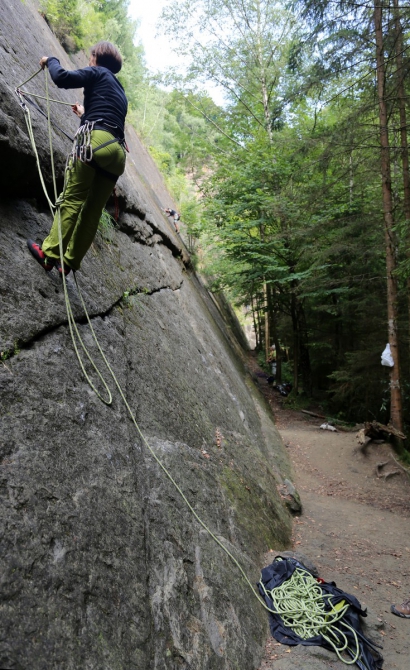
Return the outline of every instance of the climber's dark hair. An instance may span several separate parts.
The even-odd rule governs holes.
[[[105,41],[101,41],[91,48],[91,55],[96,58],[96,64],[104,67],[110,70],[112,73],[117,74],[121,70],[122,64],[122,57],[118,50],[112,43]]]

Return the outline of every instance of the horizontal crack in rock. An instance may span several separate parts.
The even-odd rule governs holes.
[[[142,290],[138,287],[125,292],[105,310],[100,312],[89,313],[89,317],[91,321],[97,318],[104,318],[110,315],[117,306],[126,301],[129,297],[137,295],[145,295],[150,296],[166,290],[177,291],[183,286],[183,279],[175,289],[168,286],[163,286],[151,290],[147,289]],[[15,347],[0,354],[0,360],[3,360],[1,355],[6,354],[5,360],[10,360],[18,355],[20,350],[28,348],[45,336],[55,331],[62,326],[68,326],[68,319],[62,319],[56,323],[42,329],[27,340],[16,340]],[[83,325],[87,324],[87,317],[85,315],[75,318],[76,324]]]

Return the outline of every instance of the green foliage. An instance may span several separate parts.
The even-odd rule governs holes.
[[[335,10],[335,2],[298,2],[299,8],[305,9],[306,23],[297,25],[291,13],[270,2],[244,3],[194,0],[177,10],[172,4],[163,15],[168,30],[181,38],[181,48],[192,60],[184,83],[187,100],[200,80],[208,78],[226,88],[227,104],[224,110],[200,110],[217,137],[199,142],[200,124],[195,127],[195,148],[190,147],[181,98],[174,93],[172,128],[183,150],[180,161],[189,166],[189,154],[206,157],[207,170],[197,182],[205,209],[196,228],[201,250],[201,268],[209,278],[212,291],[224,290],[237,305],[250,305],[257,325],[258,346],[263,350],[266,308],[277,337],[290,352],[290,367],[296,365],[306,392],[313,388],[328,392],[334,412],[356,420],[387,417],[385,370],[379,364],[386,337],[385,251],[380,179],[378,123],[372,79],[366,76],[373,69],[373,31],[366,6],[348,3],[349,12]],[[395,216],[401,262],[397,276],[403,290],[409,273],[407,221],[400,215],[401,201],[397,195]],[[400,171],[395,168],[393,190],[399,195],[402,189]],[[391,114],[395,115],[394,75],[388,81],[392,95]],[[401,19],[408,22],[410,11],[401,8]],[[201,101],[192,96],[196,111],[201,109]],[[201,30],[200,37],[193,39],[194,27]],[[408,329],[406,309],[401,318]],[[391,58],[388,73],[395,67]]]
[[[333,383],[329,391],[332,410],[342,418],[348,420],[364,421],[376,419],[388,424],[389,412],[388,371],[380,365],[380,351],[371,352],[364,347],[345,354],[345,364],[328,376]],[[377,369],[378,374],[374,374]]]
[[[398,459],[404,466],[406,468],[407,474],[410,478],[410,454],[408,451],[405,451],[401,452],[398,458]]]
[[[311,405],[312,401],[305,393],[296,393],[293,391],[291,391],[288,396],[283,398],[283,403],[285,407],[290,408],[296,410],[308,409]]]
[[[145,306],[141,298],[150,294],[151,292],[149,288],[145,287],[140,288],[136,287],[124,291],[122,298],[122,302],[126,308],[136,308],[143,313],[145,310]]]
[[[40,0],[40,7],[42,12],[58,38],[68,51],[77,51],[82,48],[87,49],[97,42],[103,39],[115,43],[123,56],[123,66],[119,78],[126,88],[131,105],[137,106],[139,99],[139,88],[142,84],[145,74],[142,46],[134,44],[137,27],[137,23],[128,18],[127,12],[128,6],[128,0]]]
[[[100,3],[87,0],[77,0],[76,4],[77,10],[80,15],[81,19],[80,33],[79,34],[74,31],[80,46],[86,49],[103,39],[108,39],[103,18],[99,10]]]
[[[115,229],[115,221],[109,212],[105,209],[103,209],[101,216],[99,221],[98,230],[101,235],[106,241],[111,242],[113,238],[113,234]]]
[[[269,373],[271,372],[271,368],[269,364],[269,363],[266,362],[265,352],[263,351],[258,351],[257,356],[257,362],[260,368],[266,372]]]
[[[292,383],[293,375],[293,366],[291,362],[283,361],[281,363],[281,371],[283,383],[284,382]]]
[[[150,146],[149,150],[152,157],[160,170],[164,176],[170,175],[172,173],[174,166],[173,160],[170,154],[154,146]]]
[[[7,349],[3,351],[0,351],[0,362],[4,363],[13,356],[19,355],[20,351],[20,346],[18,340],[15,340],[13,348]]]
[[[185,198],[182,199],[180,208],[181,212],[181,218],[184,223],[185,230],[185,234],[187,241],[188,250],[190,253],[193,266],[198,270],[199,264],[199,259],[196,252],[198,243],[200,238],[201,228],[202,207],[193,191],[187,194]]]
[[[41,10],[57,37],[62,43],[68,51],[76,51],[82,47],[84,34],[82,18],[79,6],[78,0],[41,0],[40,5]]]

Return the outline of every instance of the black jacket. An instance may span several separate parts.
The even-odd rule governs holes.
[[[59,88],[72,89],[84,87],[84,107],[85,111],[81,119],[81,125],[86,121],[100,121],[99,125],[120,139],[124,137],[124,124],[128,106],[128,102],[123,87],[113,73],[105,67],[99,66],[86,67],[78,70],[68,71],[61,67],[59,60],[54,57],[49,57],[47,63],[52,80]]]

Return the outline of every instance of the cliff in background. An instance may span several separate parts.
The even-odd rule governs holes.
[[[30,257],[25,244],[28,237],[41,242],[50,228],[51,219],[42,192],[23,117],[14,88],[37,70],[40,56],[55,54],[66,68],[78,67],[82,59],[69,60],[31,1],[8,0],[0,4],[0,153],[0,352],[0,491],[2,511],[0,530],[0,667],[16,670],[177,670],[248,670],[258,667],[267,630],[267,617],[231,561],[197,522],[141,441],[117,392],[109,408],[95,396],[81,373],[68,330],[62,284],[54,269],[48,276]],[[191,268],[187,251],[159,208],[172,203],[154,163],[130,127],[126,137],[130,148],[126,172],[118,184],[121,212],[118,229],[108,236],[98,235],[77,276],[99,340],[116,373],[144,436],[184,491],[198,514],[240,561],[252,582],[258,582],[263,551],[287,545],[291,521],[276,489],[290,473],[287,456],[268,409],[240,360],[243,343],[234,319],[221,300],[212,299]],[[35,111],[31,112],[40,158],[50,188],[49,149],[45,119]],[[72,279],[68,278],[69,294],[85,343],[96,353]],[[60,186],[69,142],[56,129],[52,138]],[[52,103],[52,118],[71,135],[78,123],[68,108]],[[52,88],[51,96],[70,102],[82,95]],[[44,95],[43,73],[27,85],[27,89]]]

